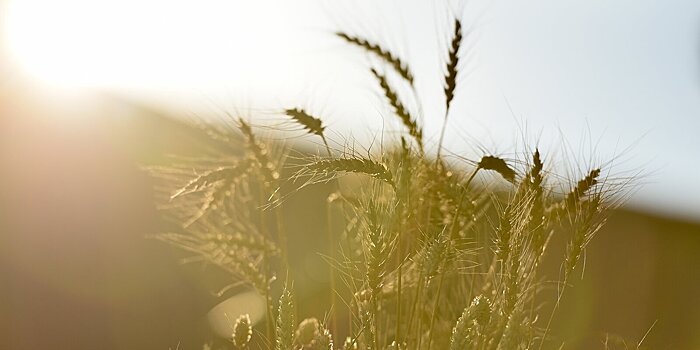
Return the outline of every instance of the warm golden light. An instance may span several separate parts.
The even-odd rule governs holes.
[[[0,0],[0,350],[50,349],[235,349],[553,349],[700,349],[700,268],[700,168],[696,151],[700,150],[700,63],[697,24],[700,0],[670,6],[648,2],[571,1],[269,0]]]
[[[282,24],[284,19],[260,5],[247,2],[213,0],[172,2],[163,0],[145,1],[130,0],[108,1],[72,0],[58,2],[45,0],[16,0],[9,3],[5,22],[6,42],[14,59],[26,73],[44,82],[63,87],[150,88],[187,84],[208,84],[222,80],[222,72],[233,68],[254,65],[253,55],[266,51],[264,39],[276,29],[269,23]],[[255,18],[270,18],[272,22],[262,23]]]

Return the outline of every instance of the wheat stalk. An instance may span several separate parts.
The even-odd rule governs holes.
[[[554,309],[558,306],[566,286],[584,257],[586,248],[602,224],[610,186],[601,180],[601,169],[593,169],[560,198],[553,194],[557,176],[548,172],[538,148],[524,160],[487,155],[467,164],[450,164],[440,157],[449,113],[455,100],[463,41],[461,21],[454,19],[444,71],[445,114],[435,158],[424,153],[424,132],[383,70],[370,69],[388,103],[401,122],[404,133],[381,146],[380,151],[360,157],[349,139],[333,154],[329,146],[323,121],[301,108],[278,109],[302,130],[321,138],[329,155],[302,155],[293,159],[283,156],[292,151],[285,143],[259,137],[249,122],[238,119],[238,134],[214,127],[210,137],[219,144],[242,138],[243,156],[227,147],[216,156],[180,158],[178,165],[151,167],[151,173],[163,182],[156,187],[162,209],[182,230],[153,236],[195,255],[187,260],[209,263],[231,274],[235,285],[257,290],[266,299],[266,338],[253,333],[249,318],[241,316],[235,322],[231,339],[235,348],[273,348],[277,350],[333,350],[333,337],[346,338],[342,349],[370,350],[472,349],[485,350],[529,349],[550,345],[548,334],[554,313],[547,319],[540,314],[543,284],[541,261],[546,252],[560,250],[561,284]],[[321,292],[333,295],[326,307],[333,331],[302,307],[298,314],[308,318],[297,324],[291,274],[299,270],[286,259],[291,248],[307,248],[293,235],[289,247],[281,211],[290,206],[286,200],[308,184],[331,181],[332,194],[320,196],[327,204],[329,249],[318,252],[333,266],[331,289]],[[339,31],[338,37],[371,53],[393,67],[397,74],[413,86],[413,76],[404,62],[383,47]],[[480,172],[495,172],[510,184],[499,182],[491,186],[471,185]],[[566,240],[559,246],[549,243],[549,236],[559,232]],[[284,286],[274,284],[276,275],[288,275]],[[341,175],[359,175],[355,181],[338,182]],[[304,214],[320,216],[316,210]]]

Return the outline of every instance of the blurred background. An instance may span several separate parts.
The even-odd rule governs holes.
[[[203,275],[198,267],[178,264],[182,254],[145,236],[164,229],[153,203],[152,181],[141,167],[164,162],[167,154],[200,154],[207,137],[187,123],[194,120],[226,123],[225,112],[273,115],[276,109],[302,105],[323,118],[337,135],[351,135],[363,142],[380,141],[385,128],[395,127],[366,69],[369,57],[336,39],[332,33],[338,29],[380,42],[411,62],[425,115],[423,120],[429,140],[435,141],[443,116],[441,78],[450,20],[455,14],[470,24],[457,93],[445,144],[453,154],[474,158],[484,152],[513,157],[523,145],[538,144],[545,154],[567,159],[571,175],[591,164],[608,164],[616,175],[634,177],[628,204],[613,215],[587,251],[586,275],[566,296],[554,332],[573,349],[599,348],[605,332],[638,341],[655,322],[645,342],[649,349],[700,349],[700,270],[700,165],[697,154],[700,149],[700,3],[688,0],[656,1],[479,1],[447,3],[432,1],[209,0],[172,2],[157,0],[85,1],[0,0],[0,347],[4,349],[191,349],[216,336],[207,313],[223,300],[215,296],[221,276]],[[327,283],[314,268],[322,262],[318,255],[298,258],[307,300]],[[299,201],[323,199],[323,188],[301,194]],[[299,241],[310,242],[318,232],[310,230]]]

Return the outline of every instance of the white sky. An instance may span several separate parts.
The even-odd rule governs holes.
[[[417,89],[425,112],[426,132],[435,143],[444,112],[441,79],[451,14],[458,13],[473,29],[467,39],[473,59],[463,62],[446,142],[452,152],[474,156],[478,145],[495,154],[510,155],[522,142],[523,129],[529,141],[537,141],[551,155],[565,137],[584,167],[592,154],[594,161],[619,156],[612,171],[627,174],[642,169],[647,175],[638,180],[645,183],[632,199],[634,205],[651,207],[672,215],[700,218],[700,0],[587,0],[472,1],[464,6],[443,6],[443,1],[371,0],[186,0],[176,1],[154,0],[12,0],[6,5],[3,31],[6,47],[21,69],[40,80],[61,87],[105,89],[177,110],[205,113],[238,108],[268,109],[300,105],[316,113],[340,134],[363,138],[378,133],[388,112],[367,69],[372,58],[332,37],[331,32],[341,29],[382,43],[410,62],[415,73]]]

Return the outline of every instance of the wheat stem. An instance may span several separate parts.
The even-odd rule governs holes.
[[[430,350],[432,344],[434,332],[434,326],[437,315],[438,314],[439,302],[444,281],[445,277],[445,273],[441,273],[440,276],[437,290],[430,322],[429,329],[428,350]],[[449,240],[448,245],[449,247]]]
[[[330,266],[329,271],[330,294],[331,302],[331,327],[333,334],[338,334],[338,312],[336,291],[337,293],[336,278],[334,268]],[[328,254],[332,261],[336,261],[335,249],[335,237],[333,233],[332,216],[332,206],[330,202],[326,200],[326,221],[327,227],[326,227],[328,243]]]

